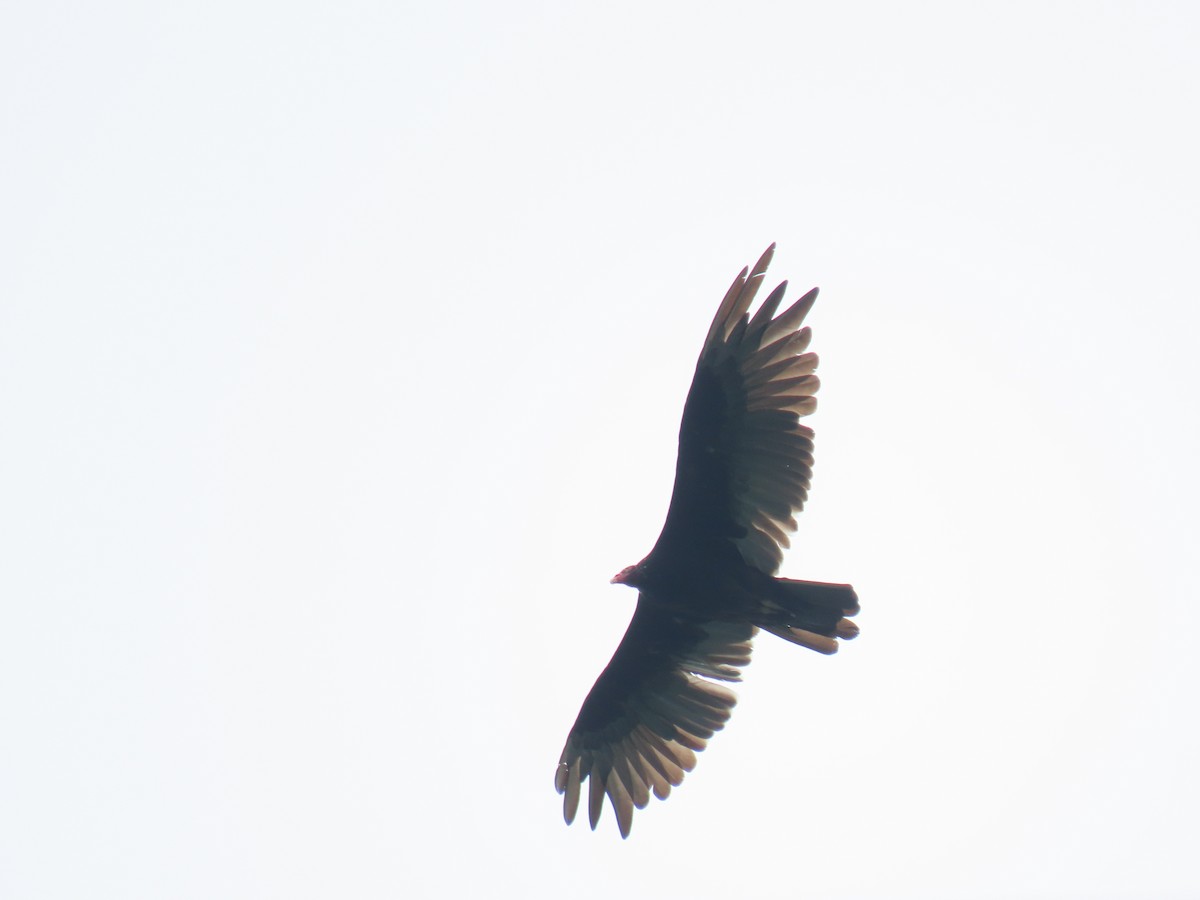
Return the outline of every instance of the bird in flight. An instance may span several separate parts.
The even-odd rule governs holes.
[[[729,718],[737,696],[720,682],[739,682],[758,628],[822,654],[836,653],[839,639],[853,639],[859,628],[847,618],[859,612],[857,596],[852,586],[775,577],[810,484],[814,432],[798,420],[815,409],[817,355],[807,351],[812,331],[801,326],[818,293],[814,288],[777,316],[788,282],[780,283],[751,317],[749,311],[775,251],[772,243],[752,270],[743,269],[725,295],[705,338],[683,412],[674,487],[664,527],[652,551],[638,564],[625,568],[611,580],[639,590],[635,613],[616,651],[585,700],[566,742],[554,779],[569,825],[575,818],[586,781],[589,824],[594,831],[607,795],[623,838],[630,834],[634,808],[645,808],[651,793],[664,800],[696,763],[696,755]]]

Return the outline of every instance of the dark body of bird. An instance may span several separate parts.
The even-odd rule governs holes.
[[[572,822],[586,781],[590,825],[595,829],[605,796],[611,801],[623,837],[630,833],[633,809],[645,807],[651,793],[663,799],[695,764],[695,754],[729,718],[737,697],[719,682],[740,681],[740,669],[750,662],[751,640],[759,628],[821,653],[837,652],[837,638],[852,639],[859,629],[846,618],[858,612],[857,596],[851,586],[774,577],[810,484],[814,432],[798,420],[815,408],[817,356],[806,352],[811,333],[800,325],[818,294],[815,288],[776,317],[787,284],[781,284],[751,317],[748,312],[775,249],[772,244],[752,270],[743,269],[725,296],[706,337],[683,413],[674,489],[664,529],[649,556],[612,579],[640,590],[637,607],[623,639],[582,706],[560,759],[554,783],[564,798],[565,821]]]

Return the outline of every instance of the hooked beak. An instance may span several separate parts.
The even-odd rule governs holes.
[[[631,577],[636,573],[637,566],[628,566],[615,575],[610,581],[610,584],[628,584]]]

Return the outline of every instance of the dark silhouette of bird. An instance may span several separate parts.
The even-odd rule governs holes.
[[[851,586],[775,577],[810,484],[814,432],[798,420],[815,409],[817,355],[807,351],[811,330],[801,326],[818,293],[815,287],[777,316],[788,283],[779,284],[752,316],[748,313],[775,250],[772,243],[752,270],[743,269],[724,297],[705,338],[683,411],[674,488],[664,527],[650,554],[611,579],[639,590],[635,613],[616,651],[585,700],[568,737],[556,771],[555,786],[564,797],[565,822],[573,822],[586,781],[589,823],[594,831],[607,795],[623,838],[629,836],[634,808],[645,808],[651,794],[664,800],[696,763],[696,755],[729,718],[737,696],[722,683],[740,681],[758,628],[823,654],[836,653],[839,639],[854,638],[859,628],[847,618],[859,612],[857,595]]]

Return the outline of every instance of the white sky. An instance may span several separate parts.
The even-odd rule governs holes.
[[[0,895],[15,898],[357,898],[519,895],[528,897],[1179,898],[1200,894],[1197,547],[1200,242],[1200,7],[1189,3],[966,4],[362,3],[15,3],[0,11],[0,547]],[[606,581],[649,550],[667,509],[679,416],[699,344],[726,285],[774,239],[780,246],[769,278],[824,289],[811,320],[823,361],[814,492],[783,574],[856,584],[864,636],[832,660],[762,637],[734,718],[672,798],[640,812],[623,844],[608,809],[597,833],[563,825],[552,772],[578,706],[624,630],[635,595]]]

